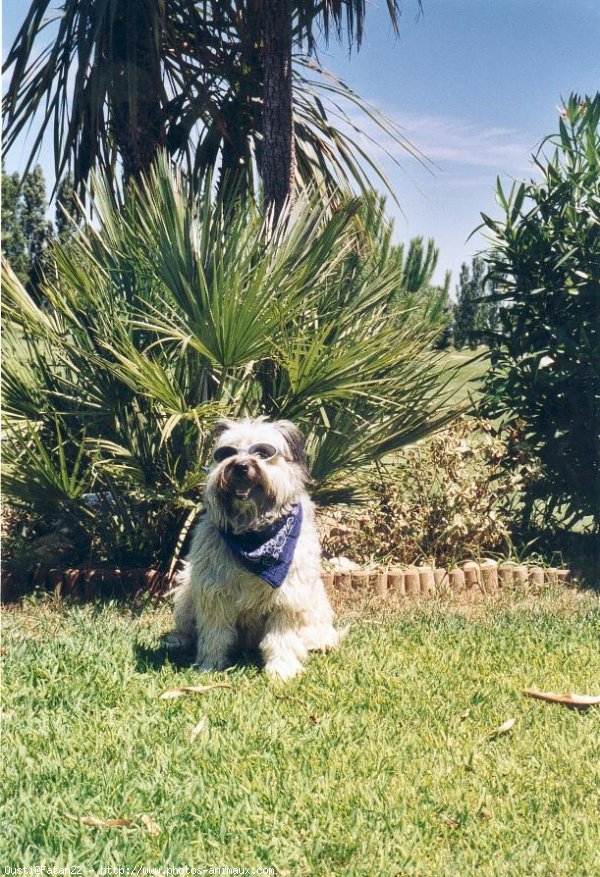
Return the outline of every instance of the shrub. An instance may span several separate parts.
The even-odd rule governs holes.
[[[95,184],[94,221],[53,248],[54,267],[43,280],[41,306],[31,299],[9,268],[6,273],[4,317],[6,324],[4,493],[16,507],[28,509],[33,520],[69,529],[94,563],[132,564],[166,563],[178,552],[199,510],[212,425],[218,415],[263,414],[294,419],[303,428],[318,499],[325,502],[351,497],[361,468],[445,425],[453,414],[447,404],[450,376],[444,356],[430,349],[437,330],[408,313],[405,320],[390,320],[390,299],[398,284],[398,267],[390,264],[376,271],[358,202],[351,200],[335,208],[304,198],[271,231],[258,208],[249,203],[230,215],[206,192],[199,200],[163,159],[146,184],[132,187],[124,201],[116,201],[99,179]]]
[[[436,285],[432,279],[438,263],[439,251],[432,238],[425,243],[422,237],[412,238],[408,245],[394,243],[394,222],[386,216],[386,200],[374,194],[363,199],[356,219],[361,226],[354,255],[347,260],[348,267],[355,268],[357,259],[364,270],[395,274],[397,280],[388,297],[388,306],[391,318],[400,325],[417,320],[422,326],[428,326],[434,333],[434,343],[439,350],[449,345],[451,314],[449,295],[451,272],[447,271],[442,285]]]
[[[600,93],[593,98],[570,97],[562,111],[558,134],[547,139],[534,159],[542,180],[515,185],[508,196],[498,183],[498,197],[505,213],[501,221],[483,217],[493,245],[486,258],[500,304],[501,331],[491,337],[491,367],[484,380],[485,400],[483,412],[499,419],[502,429],[510,429],[518,439],[514,442],[515,454],[506,461],[510,467],[525,450],[539,462],[539,476],[530,482],[524,496],[525,522],[557,523],[570,526],[588,519],[597,534],[600,526]],[[547,147],[554,147],[553,154],[546,156]]]
[[[324,528],[323,548],[328,557],[342,555],[361,563],[375,562],[409,564],[426,561],[445,566],[466,558],[505,552],[510,542],[509,528],[514,502],[524,477],[523,473],[509,473],[502,467],[507,455],[507,446],[493,434],[490,422],[462,417],[445,430],[406,449],[391,462],[379,463],[371,469],[367,484],[367,500],[363,507],[346,509],[332,517],[328,514],[329,526]]]

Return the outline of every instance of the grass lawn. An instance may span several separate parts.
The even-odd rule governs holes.
[[[287,685],[271,682],[252,665],[210,676],[168,663],[159,641],[170,625],[168,607],[65,606],[48,599],[3,611],[3,792],[1,866],[74,866],[79,874],[97,873],[101,867],[146,868],[271,867],[277,875],[366,875],[582,877],[600,874],[600,707],[579,713],[523,697],[523,687],[596,693],[600,692],[599,597],[567,591],[545,593],[535,599],[504,596],[468,607],[432,602],[395,611],[345,609],[353,624],[340,651],[311,659],[305,675]],[[165,701],[159,697],[167,688],[218,680],[234,686]],[[71,820],[68,815],[131,819],[126,827],[96,827]],[[493,734],[509,719],[516,720],[510,732]],[[205,716],[205,727],[191,740],[191,732]]]
[[[449,367],[461,366],[460,370],[453,376],[450,385],[455,395],[455,402],[465,401],[470,395],[476,398],[478,393],[481,378],[489,368],[489,359],[486,348],[478,347],[475,351],[467,348],[459,350],[449,347],[446,353],[446,359]]]

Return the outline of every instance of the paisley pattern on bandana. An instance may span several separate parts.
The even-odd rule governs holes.
[[[221,532],[228,547],[240,563],[274,588],[279,588],[287,576],[293,557],[297,541],[300,534],[302,522],[302,508],[300,503],[293,505],[288,515],[261,531],[251,531],[235,535],[227,530]]]

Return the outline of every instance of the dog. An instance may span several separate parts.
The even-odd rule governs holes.
[[[338,645],[342,635],[333,627],[333,612],[320,575],[320,549],[313,505],[306,490],[309,479],[301,433],[290,420],[270,422],[264,417],[237,421],[225,420],[218,422],[214,434],[215,447],[205,486],[205,513],[194,530],[190,551],[178,576],[174,597],[175,632],[169,638],[170,643],[197,645],[196,667],[203,671],[221,670],[228,666],[235,648],[258,648],[268,675],[290,680],[303,670],[303,663],[311,651],[326,651]]]

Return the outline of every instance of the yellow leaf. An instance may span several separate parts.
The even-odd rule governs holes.
[[[497,737],[507,733],[512,729],[516,722],[516,719],[512,718],[507,720],[500,726],[488,735],[488,739],[493,739]]]
[[[160,834],[160,828],[147,814],[143,814],[140,816],[140,820],[148,832],[150,834],[155,835]]]
[[[92,816],[86,816],[80,817],[69,813],[65,814],[66,818],[79,822],[81,824],[99,828],[108,828],[123,827],[131,825],[131,820],[124,818],[117,818],[103,819]]]
[[[596,695],[584,695],[571,692],[561,694],[550,692],[542,692],[537,689],[527,689],[522,692],[527,696],[548,702],[555,703],[579,710],[584,710],[596,705],[600,705],[600,696]]]
[[[184,686],[163,692],[159,697],[164,700],[177,698],[183,696],[188,693],[192,693],[203,694],[214,689],[222,688],[233,689],[232,685],[228,683],[214,683],[210,685],[188,686]]]
[[[190,742],[194,741],[197,736],[208,727],[208,719],[205,715],[196,725],[192,730],[190,736]]]

